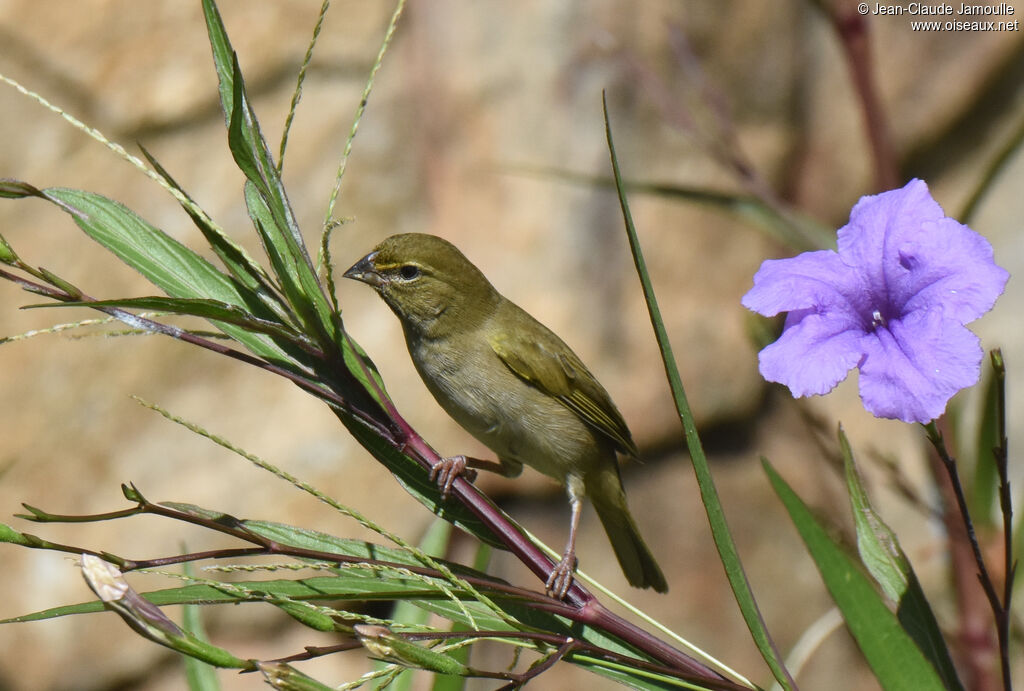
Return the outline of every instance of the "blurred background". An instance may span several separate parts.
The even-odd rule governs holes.
[[[335,232],[332,251],[341,271],[389,234],[413,231],[438,234],[456,243],[502,292],[561,334],[605,384],[633,430],[644,460],[623,470],[631,507],[671,583],[668,596],[628,589],[593,512],[584,511],[580,567],[759,684],[770,678],[737,612],[714,550],[631,261],[616,197],[601,181],[610,175],[600,100],[606,89],[623,173],[636,182],[737,194],[762,193],[834,231],[860,196],[879,191],[868,130],[844,46],[823,8],[812,2],[620,0],[495,3],[437,0],[410,3],[379,73],[347,167],[336,215],[352,219]],[[38,526],[11,517],[25,502],[59,514],[96,513],[125,507],[118,485],[133,481],[150,499],[188,502],[240,516],[283,521],[349,537],[372,537],[268,474],[136,404],[131,395],[158,403],[284,468],[410,539],[421,535],[431,518],[352,440],[325,407],[279,378],[160,337],[106,338],[48,335],[4,344],[0,351],[0,516],[20,530],[133,558],[223,546],[208,535],[152,518],[75,526]],[[958,631],[941,526],[896,493],[878,458],[888,458],[932,502],[920,429],[870,417],[858,404],[855,374],[828,397],[798,402],[758,377],[750,316],[739,303],[762,259],[796,253],[753,215],[675,196],[636,191],[630,202],[689,396],[748,575],[779,648],[788,651],[831,606],[817,573],[765,480],[758,457],[768,456],[804,498],[849,536],[843,482],[822,447],[844,423],[882,514],[900,536],[951,635]],[[229,151],[199,2],[111,0],[51,3],[0,0],[0,70],[135,152],[142,143],[234,238],[258,253]],[[1020,31],[914,32],[909,17],[867,15],[867,58],[900,179],[923,177],[948,215],[958,216],[990,164],[1006,148],[1024,113],[1024,36]],[[297,218],[315,247],[347,134],[395,4],[352,0],[333,2],[304,90],[284,164],[284,177]],[[182,689],[181,663],[170,653],[139,638],[112,614],[0,626],[0,690]],[[8,85],[0,85],[0,174],[43,186],[79,187],[111,196],[195,249],[203,239],[170,196],[118,157]],[[268,140],[274,151],[319,7],[314,0],[222,0],[219,4]],[[997,261],[1015,276],[994,311],[972,326],[987,348],[1002,347],[1009,369],[1011,444],[1024,431],[1022,306],[1024,156],[1012,151],[970,222],[994,244]],[[153,288],[82,234],[64,214],[42,201],[2,201],[0,230],[25,260],[48,267],[99,298],[153,294]],[[376,361],[402,413],[441,453],[489,455],[438,408],[411,367],[397,320],[366,286],[346,281],[337,287],[347,328]],[[0,619],[91,598],[71,557],[0,545]],[[271,607],[206,608],[211,639],[242,657],[277,658],[338,639],[313,636]],[[486,477],[479,484],[548,544],[563,545],[569,512],[561,489],[529,469],[515,482]],[[853,641],[841,629],[825,640],[799,676],[804,689],[876,689]],[[16,309],[39,299],[1,282],[0,337],[93,315]],[[361,654],[349,652],[303,667],[338,684],[367,670]],[[536,684],[540,688],[611,688],[610,682],[562,664]],[[531,576],[503,555],[495,555],[493,571],[534,586]],[[225,673],[225,689],[259,688],[258,679]],[[968,391],[957,398],[970,420],[974,400]],[[474,660],[500,668],[507,656]]]

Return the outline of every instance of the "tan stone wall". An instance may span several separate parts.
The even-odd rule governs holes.
[[[561,334],[599,376],[620,406],[648,460],[625,473],[631,503],[671,581],[671,595],[629,592],[632,601],[761,683],[768,679],[737,613],[716,560],[626,244],[616,198],[607,190],[539,170],[609,176],[599,94],[607,88],[623,171],[636,180],[737,191],[743,188],[707,151],[724,124],[707,97],[730,113],[736,140],[755,168],[794,205],[838,228],[858,196],[871,191],[871,169],[859,110],[835,36],[811,2],[485,2],[412,0],[381,70],[346,173],[337,214],[355,219],[335,232],[334,257],[342,269],[390,233],[433,232],[457,243],[499,289]],[[359,537],[363,532],[282,483],[135,404],[130,394],[151,400],[273,461],[408,537],[421,532],[429,517],[353,442],[323,405],[271,376],[158,337],[74,340],[45,336],[0,347],[0,516],[17,512],[22,501],[60,513],[102,512],[122,507],[118,483],[134,481],[147,495]],[[818,468],[819,458],[786,396],[767,407],[740,299],[761,260],[785,252],[743,218],[689,203],[635,194],[633,210],[693,408],[715,435],[708,440],[726,508],[767,619],[785,650],[828,605],[816,575],[760,474],[758,454],[770,455],[813,503],[844,512],[836,478]],[[130,148],[141,141],[212,216],[255,253],[258,249],[241,197],[242,178],[230,160],[199,3],[180,0],[0,0],[0,70]],[[903,19],[876,18],[872,43],[880,90],[899,156],[916,162],[949,214],[960,208],[981,171],[1019,117],[1021,33],[913,34]],[[353,115],[393,5],[354,0],[334,3],[304,92],[285,165],[285,181],[299,221],[314,245]],[[130,679],[144,689],[183,688],[178,663],[133,634],[111,614],[0,628],[0,689],[102,689]],[[0,176],[98,191],[119,200],[194,248],[203,239],[168,195],[104,148],[7,86],[0,85]],[[310,0],[223,0],[222,10],[267,137],[275,146],[319,4]],[[67,277],[98,297],[153,294],[145,281],[94,245],[62,213],[40,201],[0,201],[0,229],[24,258]],[[396,320],[364,286],[338,286],[347,326],[378,364],[401,410],[443,453],[486,453],[439,410],[411,368]],[[90,597],[70,558],[0,546],[0,618]],[[268,608],[245,607],[210,614],[214,639],[242,656],[273,657],[322,643]],[[46,528],[13,521],[19,529],[140,559],[179,549],[177,525],[141,518],[125,523]],[[1023,266],[1024,163],[1016,156],[973,226],[992,240],[1001,263],[1013,272]],[[859,448],[903,453],[912,476],[921,472],[912,429],[868,418],[850,381],[832,397],[810,404],[832,424],[841,417]],[[483,481],[531,530],[560,546],[568,510],[554,485],[530,472],[518,481]],[[836,636],[809,668],[805,688],[871,688],[851,642]],[[988,346],[1003,345],[1012,369],[1024,361],[1018,318],[1022,291],[1012,280],[1006,298],[978,327]],[[0,282],[0,335],[16,334],[88,313],[16,310],[38,299]],[[627,590],[594,515],[587,513],[580,547],[581,567],[622,593]],[[939,567],[934,535],[884,493],[883,501],[926,575]],[[364,662],[352,653],[317,663],[322,679],[339,682],[362,673]],[[603,680],[566,667],[541,688],[609,687]],[[979,111],[969,111],[993,74],[1007,81]],[[674,30],[687,35],[694,62],[679,61],[670,41]],[[186,534],[189,550],[217,546],[205,533]],[[225,688],[255,688],[257,680],[224,674]],[[509,578],[531,578],[504,558],[495,567]],[[699,136],[673,125],[673,118],[693,118]]]

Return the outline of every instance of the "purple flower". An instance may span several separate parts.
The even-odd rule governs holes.
[[[941,416],[950,397],[978,380],[982,355],[979,339],[965,325],[990,310],[1010,275],[994,263],[992,247],[984,237],[945,215],[923,181],[914,179],[903,188],[861,198],[852,210],[849,223],[838,231],[838,251],[808,252],[792,258],[765,261],[754,278],[754,287],[742,298],[742,305],[767,317],[787,311],[782,337],[759,353],[759,369],[765,379],[786,385],[795,397],[824,394],[836,386],[854,366],[860,369],[859,389],[865,408],[875,416],[924,423]]]

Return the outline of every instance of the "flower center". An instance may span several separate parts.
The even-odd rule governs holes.
[[[871,319],[872,317],[871,326],[873,330],[882,327],[886,326],[887,323],[885,318],[882,314],[880,310],[876,309],[872,312]]]

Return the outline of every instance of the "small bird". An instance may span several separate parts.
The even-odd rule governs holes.
[[[584,497],[590,497],[630,585],[667,592],[667,581],[629,513],[615,452],[637,457],[638,452],[627,425],[606,391],[575,354],[560,338],[515,304],[499,294],[485,276],[452,244],[434,235],[411,233],[391,236],[345,272],[344,276],[371,285],[399,318],[414,365],[425,384],[442,408],[467,431],[498,455],[498,463],[474,462],[478,466],[512,477],[519,475],[524,463],[565,485],[572,510],[568,542],[562,560],[554,567],[546,583],[547,593],[562,599],[570,586],[576,566],[575,541]],[[431,475],[441,477],[442,492],[446,492],[457,475],[465,471],[467,460],[461,456],[438,462]]]

